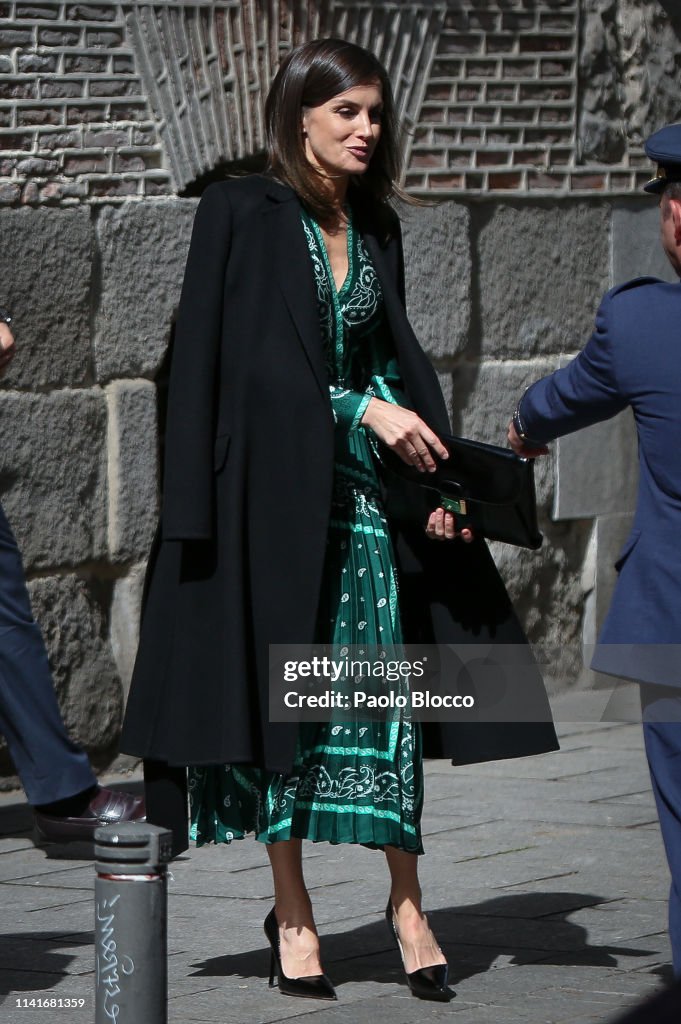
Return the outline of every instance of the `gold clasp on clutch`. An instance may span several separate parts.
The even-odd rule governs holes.
[[[441,505],[445,510],[455,514],[463,515],[467,515],[467,507],[465,499],[454,499],[441,496]]]

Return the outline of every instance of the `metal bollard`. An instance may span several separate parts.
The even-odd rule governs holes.
[[[124,823],[99,827],[95,832],[95,988],[96,1024],[167,1024],[167,880],[166,865],[172,855],[172,832],[140,821]]]

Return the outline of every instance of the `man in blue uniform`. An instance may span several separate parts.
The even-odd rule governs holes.
[[[669,908],[669,924],[675,973],[681,973],[681,285],[644,276],[614,288],[605,295],[597,313],[595,329],[584,349],[570,364],[532,385],[521,398],[509,428],[509,442],[518,455],[544,455],[546,442],[612,416],[630,405],[638,431],[640,468],[639,490],[634,525],[617,561],[618,582],[591,666],[596,670],[640,681],[646,751],[672,880]],[[662,128],[646,141],[646,152],[658,165],[656,176],[643,187],[659,197],[662,245],[675,271],[681,276],[681,123]]]
[[[144,820],[144,799],[98,786],[86,754],[69,738],[59,711],[44,643],[39,627],[33,618],[19,550],[8,522],[0,505],[0,732],[6,739],[10,754],[29,801],[35,809],[35,839],[41,843],[92,839],[98,826],[129,820]],[[0,308],[0,377],[4,374],[16,351],[10,326],[12,317]]]

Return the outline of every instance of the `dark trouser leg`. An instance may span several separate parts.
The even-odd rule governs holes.
[[[641,684],[641,699],[643,714],[643,731],[646,751],[664,844],[671,874],[671,884],[669,904],[669,929],[675,975],[681,977],[681,694],[676,688]]]
[[[42,635],[32,616],[19,549],[0,505],[0,731],[6,738],[10,754],[29,801],[33,805],[48,804],[80,793],[97,784],[87,756],[68,736],[60,714]]]

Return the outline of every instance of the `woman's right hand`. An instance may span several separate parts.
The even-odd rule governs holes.
[[[372,397],[367,406],[361,421],[362,425],[371,429],[379,439],[398,454],[405,463],[423,472],[433,472],[437,468],[433,453],[441,459],[448,459],[448,453],[441,441],[420,417],[414,412],[401,406]]]

